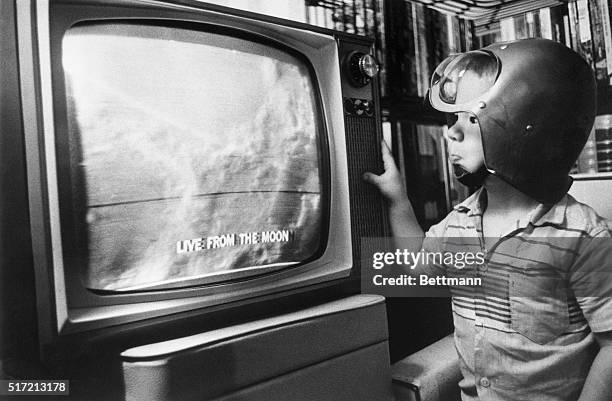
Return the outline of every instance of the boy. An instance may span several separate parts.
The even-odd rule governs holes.
[[[612,400],[612,251],[608,226],[594,211],[566,194],[571,184],[568,174],[589,134],[595,114],[595,85],[591,69],[575,52],[555,42],[538,38],[492,45],[481,50],[452,56],[441,63],[432,78],[428,99],[433,107],[449,115],[448,148],[457,178],[464,184],[482,187],[424,235],[418,224],[387,145],[383,143],[384,175],[365,173],[364,179],[376,186],[389,201],[389,214],[394,238],[422,238],[424,250],[444,250],[452,238],[476,237],[487,262],[474,273],[490,284],[454,295],[452,300],[456,347],[463,376],[460,384],[463,400]],[[426,266],[429,270],[444,267]]]

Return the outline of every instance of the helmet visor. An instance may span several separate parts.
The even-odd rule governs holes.
[[[441,111],[453,112],[461,110],[461,106],[466,106],[465,111],[495,84],[500,68],[498,59],[492,54],[488,52],[478,50],[450,56],[439,65],[432,76],[429,93],[431,105]]]

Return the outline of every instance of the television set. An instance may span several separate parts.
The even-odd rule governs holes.
[[[43,347],[69,335],[99,333],[157,319],[172,323],[185,315],[200,316],[274,296],[303,293],[358,277],[360,237],[386,235],[385,207],[379,193],[360,179],[364,171],[380,171],[380,110],[371,41],[366,38],[190,0],[38,0],[15,2],[16,26],[27,187],[27,210],[36,285],[39,339]]]

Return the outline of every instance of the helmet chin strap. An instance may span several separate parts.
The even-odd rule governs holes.
[[[482,186],[486,177],[490,174],[483,164],[477,171],[471,173],[464,169],[460,166],[454,164],[454,174],[458,181],[464,185],[470,187],[478,187]]]

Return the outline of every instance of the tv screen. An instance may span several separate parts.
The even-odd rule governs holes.
[[[193,29],[187,24],[109,22],[77,24],[66,31],[62,41],[62,61],[66,90],[69,189],[59,196],[70,197],[63,219],[74,240],[68,253],[79,271],[81,281],[87,289],[113,292],[176,288],[233,279],[299,265],[318,257],[325,248],[328,225],[326,214],[327,146],[319,93],[311,64],[301,53],[231,31]]]

